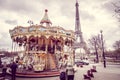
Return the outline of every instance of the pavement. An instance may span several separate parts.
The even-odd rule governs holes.
[[[87,70],[91,69],[93,65],[97,67],[96,68],[97,72],[93,73],[94,74],[94,78],[91,78],[91,80],[120,80],[120,65],[108,65],[106,66],[108,67],[104,68],[102,63],[98,63],[100,64],[91,64],[88,66],[84,66],[83,68],[79,68],[77,72],[76,74],[75,72],[75,80],[84,80],[83,75],[84,74],[88,73],[87,72]]]
[[[96,73],[95,74],[95,78],[91,80],[120,80],[120,65],[113,65],[115,64],[111,65],[107,65],[106,69],[105,67],[104,69],[103,64],[98,65],[98,69],[97,67],[98,72]]]
[[[93,73],[94,74],[94,78],[91,78],[91,80],[120,80],[120,65],[112,64],[113,65],[109,64],[111,65],[107,64],[107,66],[108,67],[104,68],[102,63],[96,64],[91,63],[93,64],[83,66],[83,68],[79,67],[80,68],[76,67],[75,66],[76,71],[74,80],[84,80],[83,75],[83,74],[87,74],[87,70],[91,69],[93,65],[97,67],[96,68],[97,72]],[[16,78],[16,80],[59,80],[59,75],[58,77],[54,77],[40,78]],[[11,77],[6,77],[9,78]]]

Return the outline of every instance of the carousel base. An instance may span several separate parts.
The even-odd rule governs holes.
[[[28,71],[18,72],[17,70],[16,75],[16,77],[31,78],[38,78],[51,77],[59,76],[60,75],[59,71],[44,71],[36,72]],[[9,71],[7,71],[8,75],[11,75],[11,72]]]

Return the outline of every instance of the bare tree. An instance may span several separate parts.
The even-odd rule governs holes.
[[[112,3],[115,8],[115,15],[120,22],[120,1],[116,3]]]
[[[91,48],[95,50],[96,60],[97,64],[99,62],[98,49],[102,48],[101,47],[100,43],[101,45],[101,40],[99,35],[97,36],[93,36],[88,40],[91,47]]]
[[[115,42],[113,45],[113,46],[116,50],[120,49],[120,40],[116,41]]]
[[[115,48],[114,52],[114,56],[116,56],[116,59],[120,59],[120,40],[116,41],[115,42],[113,45],[114,49]]]

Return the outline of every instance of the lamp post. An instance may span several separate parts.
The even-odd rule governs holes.
[[[106,60],[105,56],[104,47],[103,36],[102,32],[104,31],[100,30],[101,35],[101,39],[102,49],[102,54],[103,60],[104,68],[106,68]]]

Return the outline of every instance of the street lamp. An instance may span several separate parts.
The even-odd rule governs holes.
[[[106,60],[104,51],[104,47],[103,36],[102,32],[104,31],[100,30],[101,35],[101,39],[102,49],[102,54],[103,60],[104,68],[106,68]]]

